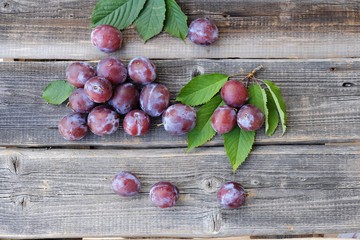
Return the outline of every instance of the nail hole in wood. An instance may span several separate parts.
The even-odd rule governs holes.
[[[253,179],[252,181],[251,179],[251,184],[256,186],[260,184],[260,181],[259,181],[255,179]]]
[[[331,67],[330,70],[331,71],[336,71],[336,68],[335,67]]]
[[[351,87],[355,84],[349,82],[345,82],[345,84],[344,82],[342,86],[345,87]]]

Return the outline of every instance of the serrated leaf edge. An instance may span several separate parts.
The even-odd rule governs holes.
[[[148,6],[147,5],[149,1],[151,1],[152,0],[147,0],[145,4],[143,9],[140,12],[137,18],[135,19],[134,23],[138,32],[140,36],[144,41],[146,43],[147,41],[161,33],[162,30],[164,26],[164,23],[166,15],[166,5],[165,0],[161,0],[159,1],[164,1],[165,9],[163,16],[161,20],[162,24],[161,29],[160,27],[158,32],[157,30],[156,33],[149,37],[145,37],[144,34],[139,31],[138,25],[137,25],[143,11],[145,11]],[[153,11],[153,7],[152,10],[150,11]]]
[[[218,92],[221,88],[222,86],[213,94],[211,95],[210,99],[206,100],[203,100],[196,103],[188,102],[190,101],[186,100],[187,96],[181,96],[179,95],[183,94],[187,87],[194,81],[201,76],[203,77],[210,76],[217,74],[218,75],[222,75],[224,78],[220,80],[224,81],[224,84],[229,78],[229,76],[224,74],[216,73],[212,73],[214,74],[205,74],[197,76],[191,79],[180,91],[177,97],[176,96],[176,101],[178,101],[184,104],[195,107],[206,103],[212,99]],[[207,88],[203,88],[205,89],[194,91],[193,90],[191,95],[196,95],[195,92],[196,92],[202,91]],[[213,85],[209,86],[210,85],[206,86],[209,88]],[[189,93],[188,97],[190,95]],[[217,83],[213,84],[214,85]]]
[[[110,15],[114,15],[116,11],[118,11],[122,6],[127,4],[130,3],[129,9],[132,9],[134,4],[140,0],[128,0],[128,1],[119,6],[114,10],[106,16],[104,17],[100,20],[96,22],[95,23],[94,16],[94,15],[101,5],[101,1],[98,1],[94,8],[92,12],[91,19],[91,27],[95,27],[101,24],[107,24],[112,25],[116,27],[120,30],[122,30],[130,26],[137,18],[144,7],[146,2],[146,0],[142,0],[143,2],[142,6],[141,7],[134,18],[128,24],[121,27],[117,26],[119,24],[116,24],[117,21],[114,16],[111,19],[111,21],[105,22],[104,23],[104,19],[109,17]],[[130,14],[129,12],[128,15]]]
[[[269,113],[268,114],[269,119],[270,117],[270,113],[269,104],[274,104],[275,109],[274,109],[276,117],[277,117],[277,122],[274,129],[270,129],[270,125],[269,123],[269,128],[266,132],[267,136],[269,136],[269,137],[273,135],[277,129],[278,128],[279,118],[279,113],[278,115],[276,104],[274,100],[273,99],[271,92],[269,90],[265,90],[265,92],[267,96],[268,101],[267,105]],[[273,101],[273,103],[269,103],[272,101]]]
[[[242,140],[241,138],[242,134],[240,133],[252,133],[253,135],[250,140],[252,143],[249,149],[245,152],[245,156],[246,155],[244,159],[239,161],[241,163],[236,163],[238,162],[236,158],[234,163],[232,160],[229,151],[231,150],[226,146],[230,146],[230,148],[232,144],[228,144],[229,140],[227,137],[229,135],[224,134],[223,137],[224,141],[224,145],[225,151],[229,159],[229,160],[234,172],[235,173],[240,166],[245,162],[251,151],[252,151],[255,140],[256,132],[254,131],[245,131],[239,128],[237,128],[232,131],[239,131],[238,142],[237,141],[236,151],[236,155],[238,155],[240,147],[241,147],[240,144]],[[250,139],[245,139],[245,141],[248,141]]]
[[[169,19],[168,15],[169,13],[169,1],[173,1],[174,5],[175,5],[175,9],[179,11],[178,14],[180,14],[183,19],[178,20],[176,26],[182,25],[178,23],[180,20],[180,22],[184,20],[185,20],[185,24],[187,27],[187,21],[188,17],[187,16],[182,10],[178,4],[175,0],[165,0],[166,6],[166,16],[164,24],[164,28],[165,32],[169,33],[170,35],[175,37],[180,38],[185,42],[188,32],[188,28],[186,28],[186,32],[184,36],[177,26],[177,29],[179,33],[179,36],[170,32],[168,26],[167,22]]]
[[[209,141],[214,137],[216,136],[216,131],[212,129],[212,131],[211,137],[209,134],[209,138],[205,138],[208,139],[203,143],[199,145],[195,146],[190,146],[189,143],[189,135],[191,132],[187,135],[187,137],[188,147],[187,152],[193,151],[192,150],[203,145]],[[198,114],[201,109],[206,106],[206,104],[210,103],[214,98],[219,97],[220,97],[219,95],[215,95],[215,96],[199,109],[197,113],[197,122],[198,120]],[[200,133],[211,121],[211,116],[206,123],[200,130]],[[215,109],[220,106],[224,105],[225,104],[221,98],[220,102]],[[192,130],[193,131],[196,127]]]
[[[282,135],[284,135],[286,131],[287,126],[286,125],[287,120],[286,107],[285,101],[283,100],[281,90],[274,82],[267,80],[265,80],[263,81],[268,88],[273,98],[276,105],[282,127]],[[279,91],[280,97],[280,99],[279,100],[274,92],[274,91],[269,84],[269,83],[274,85]],[[286,108],[283,110],[280,105],[280,102],[281,100],[284,106]]]
[[[253,86],[258,88],[258,90],[260,90],[262,100],[262,104],[263,112],[265,119],[265,134],[268,130],[269,126],[269,118],[268,120],[269,111],[267,106],[268,98],[267,100],[267,95],[265,89],[262,88],[260,84],[256,83],[249,85],[249,89]],[[248,97],[250,97],[249,101],[251,100],[251,96]],[[257,91],[256,89],[255,91]]]

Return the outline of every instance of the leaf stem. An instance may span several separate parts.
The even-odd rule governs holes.
[[[243,74],[241,73],[237,73],[228,77],[231,78],[239,76],[243,76]]]

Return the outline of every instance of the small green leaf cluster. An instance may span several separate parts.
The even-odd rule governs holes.
[[[214,73],[201,75],[194,78],[186,85],[180,91],[176,99],[184,104],[192,106],[199,106],[195,128],[187,134],[188,152],[208,142],[216,135],[216,131],[212,127],[211,121],[214,111],[220,106],[226,105],[225,104],[219,92],[222,86],[232,77],[224,74]],[[283,135],[286,130],[286,106],[279,87],[274,82],[267,80],[262,81],[254,77],[254,71],[242,80],[247,82],[248,92],[249,98],[248,103],[254,105],[264,114],[265,122],[265,132],[268,136],[272,136],[278,127],[280,121]],[[233,170],[236,171],[241,164],[246,160],[253,146],[255,139],[255,131],[246,131],[236,126],[233,130],[223,135],[225,149]]]
[[[175,0],[99,0],[93,10],[91,19],[93,27],[104,24],[112,25],[120,30],[128,28],[133,22],[142,39],[146,41],[159,34],[163,30],[173,36],[183,40],[186,38],[188,30],[187,21],[187,17],[183,12]]]

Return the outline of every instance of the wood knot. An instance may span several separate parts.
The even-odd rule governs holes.
[[[13,10],[13,6],[10,5],[10,3],[5,1],[3,2],[0,1],[0,13],[11,13]]]
[[[200,75],[204,74],[204,68],[200,66],[197,66],[192,72],[191,77],[193,78]]]
[[[201,184],[202,189],[203,189],[208,193],[212,193],[217,191],[223,182],[221,178],[213,177],[209,177],[203,180],[202,180]]]

